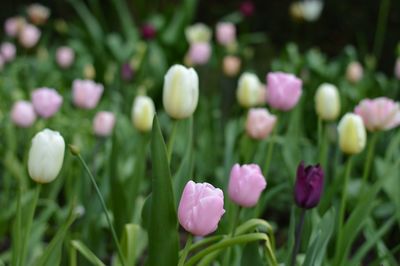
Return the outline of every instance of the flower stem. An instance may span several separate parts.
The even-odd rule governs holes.
[[[183,266],[187,257],[188,253],[189,253],[193,238],[192,234],[189,234],[187,239],[186,244],[183,251],[181,256],[179,260],[178,266]]]
[[[385,35],[386,30],[386,26],[390,9],[390,0],[382,0],[380,5],[379,12],[377,27],[375,35],[373,51],[375,56],[375,63],[378,63],[381,53]]]
[[[294,245],[291,261],[291,266],[295,266],[296,262],[296,258],[300,248],[301,239],[302,235],[303,228],[305,219],[306,209],[301,209],[300,219],[298,224],[296,228],[295,237],[295,247]]]
[[[362,181],[360,193],[360,197],[362,196],[365,190],[371,167],[374,155],[375,145],[376,145],[378,133],[374,133],[373,132],[372,137],[368,144],[368,148],[366,160],[364,165]]]
[[[344,222],[347,196],[347,190],[352,164],[352,157],[350,156],[347,161],[343,185],[341,201],[339,216],[338,234],[338,238],[336,244],[336,253],[339,249],[339,246],[342,241],[343,236],[343,232],[342,231]]]
[[[317,142],[318,148],[317,150],[319,154],[319,158],[321,158],[322,148],[323,139],[322,141],[323,135],[323,123],[321,118],[318,118],[318,129],[317,127],[318,132],[318,136],[317,136],[318,138]]]
[[[272,131],[272,133],[270,137],[270,141],[268,147],[264,170],[264,176],[267,177],[272,157],[274,146],[274,145],[276,141],[276,136],[278,123],[278,119],[277,117],[277,121]]]
[[[80,154],[79,152],[77,155],[76,155],[84,167],[84,168],[89,176],[98,196],[102,207],[104,212],[111,231],[113,239],[117,248],[118,255],[122,266],[125,266],[125,262],[123,254],[120,246],[118,240],[116,233],[108,213],[106,205],[104,199],[96,182],[96,181],[89,168],[85,161]]]
[[[240,206],[237,208],[235,208],[236,210],[235,216],[233,222],[231,222],[231,224],[230,237],[234,237],[236,232],[236,229],[240,219],[240,213],[242,208]],[[230,260],[231,256],[231,248],[228,248],[224,257],[222,265],[226,265],[225,266],[229,265]]]
[[[176,120],[173,121],[173,126],[171,134],[169,138],[167,146],[167,151],[168,161],[170,164],[173,151],[174,142],[177,130],[178,125],[178,121]]]

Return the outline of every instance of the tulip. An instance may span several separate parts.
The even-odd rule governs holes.
[[[366,127],[370,131],[375,131],[388,130],[396,127],[400,125],[400,104],[397,102],[395,102],[391,99],[384,97],[380,97],[375,99],[366,99],[361,101],[356,107],[354,111],[357,115],[361,116]]]
[[[396,78],[400,80],[400,57],[396,59],[395,67],[394,72]]]
[[[298,102],[302,93],[302,80],[291,74],[280,72],[272,72],[267,74],[267,101],[271,107],[283,111],[288,111],[293,108]]]
[[[310,166],[304,167],[304,162],[301,162],[297,170],[297,176],[295,184],[295,201],[297,205],[301,208],[308,209],[313,208],[318,205],[320,200],[323,189],[324,177],[324,172],[320,165]]]
[[[58,65],[62,68],[68,68],[73,64],[75,57],[75,53],[73,49],[69,47],[65,46],[61,47],[59,47],[56,52],[56,60]]]
[[[34,90],[31,95],[31,98],[33,106],[37,114],[44,118],[48,118],[52,116],[58,111],[62,104],[63,100],[62,96],[54,89],[48,88],[41,88]]]
[[[311,22],[315,21],[320,17],[323,7],[323,2],[319,0],[304,0],[306,1],[302,1],[301,4],[302,15],[305,20]]]
[[[221,22],[217,24],[216,29],[216,37],[219,44],[224,45],[228,45],[236,41],[236,28],[234,24],[233,23],[225,22]]]
[[[25,23],[25,19],[21,17],[11,17],[6,20],[4,25],[4,29],[7,35],[11,37],[16,37],[21,29]]]
[[[30,102],[21,100],[14,103],[14,104],[11,111],[11,118],[14,124],[15,124],[20,127],[29,127],[34,123],[36,119],[36,115],[33,106]]]
[[[241,12],[243,16],[248,17],[252,16],[254,13],[254,6],[253,2],[249,0],[244,0],[240,5],[240,12]]]
[[[366,132],[362,118],[358,115],[351,113],[346,113],[340,121],[338,125],[339,145],[343,152],[351,155],[360,153],[365,147],[366,143]]]
[[[156,30],[153,25],[149,24],[144,24],[141,28],[141,34],[144,40],[149,40],[153,39],[156,35]]]
[[[123,80],[128,81],[132,80],[132,79],[134,75],[134,71],[130,63],[125,63],[122,65],[121,72],[121,76]]]
[[[302,5],[301,2],[292,2],[289,7],[289,12],[291,16],[294,21],[299,21],[303,19],[304,18],[303,15]]]
[[[101,111],[96,114],[94,119],[93,122],[93,130],[95,135],[101,137],[106,137],[111,135],[113,131],[113,129],[115,125],[115,115],[111,112],[103,111]]]
[[[256,106],[259,102],[259,95],[261,92],[261,83],[256,75],[251,73],[246,72],[244,73],[243,73],[239,79],[238,84],[237,92],[236,96],[238,101],[240,105],[247,108],[250,107]]]
[[[211,46],[209,43],[205,42],[200,42],[202,43],[194,43],[190,45],[190,48],[188,52],[188,58],[192,64],[197,65],[202,65],[207,63],[208,62],[211,55]]]
[[[260,140],[264,139],[269,136],[273,129],[275,125],[277,120],[276,116],[269,113],[267,109],[261,108],[251,108],[248,113],[246,123],[246,131],[249,136],[254,139]]]
[[[33,24],[38,25],[42,25],[46,23],[50,15],[50,9],[40,4],[36,3],[35,4],[31,4],[27,9],[27,13],[29,18],[32,22]]]
[[[91,80],[82,80],[76,79],[78,80],[74,80],[72,88],[73,90],[73,100],[75,105],[81,108],[86,109],[92,109],[96,107],[102,95],[104,89],[102,84],[98,84]]]
[[[326,83],[324,83],[319,86],[315,95],[315,105],[316,111],[319,117],[323,120],[331,121],[336,119],[340,113],[340,99],[338,90],[336,86]]]
[[[243,207],[252,207],[256,205],[262,192],[266,187],[267,184],[259,166],[255,164],[249,164],[240,166],[239,164],[235,164],[231,170],[228,190],[230,199],[237,204]]]
[[[356,83],[362,79],[363,75],[363,69],[362,65],[358,62],[351,62],[348,66],[346,72],[346,77],[348,81],[352,83]]]
[[[28,171],[30,176],[35,182],[42,183],[48,183],[53,181],[58,175],[61,169],[63,162],[65,147],[65,143],[63,138],[59,132],[48,129],[44,129],[36,134],[32,140],[32,144],[29,151],[28,164]]]
[[[223,60],[223,71],[226,76],[232,77],[236,76],[239,72],[241,67],[241,61],[239,57],[235,56],[225,56]]]
[[[15,57],[16,51],[15,45],[11,43],[7,42],[6,42],[1,45],[0,50],[2,56],[4,60],[4,61],[8,62],[12,61]]]
[[[36,27],[30,24],[25,24],[21,29],[19,33],[19,41],[21,45],[25,48],[31,48],[35,46],[39,40],[39,39],[41,35],[41,31]]]
[[[173,65],[168,71],[164,77],[163,98],[163,104],[166,111],[170,116],[176,119],[183,119],[191,116],[194,112],[196,108],[198,103],[199,89],[199,85],[198,76],[195,70],[191,68],[187,68],[181,65]]]
[[[132,110],[132,120],[134,125],[139,131],[146,132],[151,130],[152,128],[153,119],[155,114],[155,108],[153,100],[150,97],[146,96],[137,96],[134,101],[133,107]]]
[[[83,72],[84,78],[87,79],[94,79],[96,75],[96,71],[93,65],[91,64],[86,64],[84,67]]]
[[[186,28],[185,33],[187,41],[191,44],[196,43],[206,43],[210,42],[212,33],[211,32],[210,28],[206,25],[202,23],[197,23],[193,25]]]
[[[215,231],[221,218],[225,211],[224,208],[224,198],[222,190],[214,187],[210,184],[206,183],[196,183],[192,181],[189,181],[184,188],[178,209],[178,216],[179,222],[185,230],[196,236],[205,236]]]

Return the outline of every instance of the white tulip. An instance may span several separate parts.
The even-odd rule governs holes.
[[[32,144],[29,152],[28,165],[28,171],[31,178],[35,181],[39,183],[48,183],[54,180],[60,172],[63,162],[65,147],[65,143],[63,138],[59,132],[48,129],[44,129],[36,134],[32,140]]]
[[[336,86],[326,83],[324,83],[319,86],[315,95],[315,105],[316,111],[319,117],[323,120],[331,121],[336,119],[340,112],[340,99],[338,90]]]
[[[194,112],[196,108],[198,103],[199,91],[199,83],[198,76],[195,70],[191,68],[187,68],[181,65],[173,65],[168,71],[164,77],[163,98],[163,104],[166,111],[170,116],[176,119],[183,119],[191,116]]]
[[[262,85],[258,78],[255,74],[249,73],[243,73],[240,77],[238,82],[237,95],[237,99],[240,105],[247,108],[252,107],[253,107],[259,104],[260,95],[262,92],[262,88],[261,90]]]
[[[319,0],[306,0],[301,2],[301,7],[303,18],[307,21],[311,22],[315,21],[320,17],[323,7],[323,2]]]
[[[351,113],[346,113],[340,121],[338,125],[339,143],[340,148],[344,153],[349,154],[357,154],[361,152],[365,148],[366,142],[366,130],[362,118],[358,115]]]
[[[211,39],[212,32],[210,28],[206,25],[202,23],[197,23],[195,24],[190,26],[186,28],[185,33],[187,41],[191,44],[194,43],[198,43],[209,42]]]
[[[134,101],[131,114],[133,124],[139,131],[146,132],[150,130],[151,130],[154,116],[155,114],[155,108],[153,100],[150,97],[146,96],[137,96]]]

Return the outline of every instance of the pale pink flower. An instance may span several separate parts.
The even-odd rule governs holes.
[[[78,79],[73,81],[73,100],[75,105],[81,108],[86,109],[92,109],[96,107],[102,95],[104,89],[102,84],[95,83],[94,81],[90,80],[80,80]]]
[[[32,104],[28,101],[25,101],[21,100],[16,102],[15,102],[12,108],[11,113],[11,118],[14,124],[15,124],[20,127],[29,127],[34,123],[36,119],[36,115]]]

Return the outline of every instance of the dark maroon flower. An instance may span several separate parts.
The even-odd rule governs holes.
[[[122,66],[121,71],[121,75],[122,79],[126,81],[130,81],[133,77],[134,73],[133,69],[129,63],[124,63]]]
[[[243,16],[249,17],[253,15],[255,7],[253,2],[248,0],[244,0],[240,5],[240,12],[241,12]]]
[[[141,28],[141,32],[143,39],[148,40],[153,39],[155,37],[156,33],[156,29],[150,24],[144,24]]]
[[[302,208],[309,209],[315,207],[319,203],[323,189],[324,175],[323,169],[318,164],[314,166],[310,165],[311,166],[304,167],[304,162],[301,162],[297,170],[297,177],[295,185],[295,201],[298,206]]]

